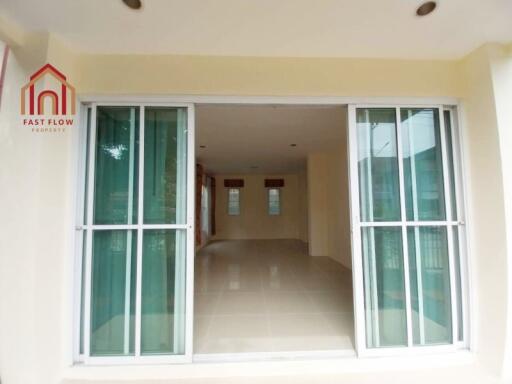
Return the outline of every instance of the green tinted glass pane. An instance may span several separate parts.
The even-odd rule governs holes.
[[[459,229],[454,226],[453,231],[454,260],[455,262],[456,288],[457,302],[458,324],[458,340],[461,341],[463,340],[464,331],[463,316],[462,291],[461,264],[460,256],[459,237]]]
[[[153,224],[182,224],[186,222],[186,204],[187,134],[187,114],[185,108],[158,108],[152,107],[145,109],[144,148],[144,223]]]
[[[87,240],[86,232],[82,230],[82,249],[81,272],[81,284],[80,307],[80,332],[79,351],[80,355],[84,353],[84,327],[85,305],[85,283],[86,249]]]
[[[452,334],[451,319],[451,309],[447,235],[445,227],[416,227],[408,229],[409,267],[410,268],[413,339],[414,345],[442,344],[451,343]]]
[[[91,320],[90,350],[92,355],[130,355],[134,354],[135,312],[136,250],[136,232],[120,230],[103,230],[94,232],[93,237],[92,268]]]
[[[396,132],[396,109],[357,109],[358,163],[361,221],[395,221],[400,219],[400,203]]]
[[[454,163],[454,159],[453,152],[454,152],[452,136],[453,136],[451,120],[451,112],[447,110],[444,112],[444,116],[446,136],[447,158],[448,163],[449,177],[450,188],[451,206],[452,220],[457,220],[457,206],[456,195]]]
[[[185,278],[186,232],[181,230],[145,230],[143,238],[142,301],[141,334],[141,353],[146,354],[184,354],[185,314]]]
[[[438,109],[401,109],[402,139],[406,211],[408,220],[445,220],[444,187]]]
[[[364,270],[364,287],[367,347],[371,348],[407,345],[407,337],[404,277],[401,227],[367,227],[362,229],[363,266]]]
[[[84,170],[85,168],[84,177],[84,206],[82,214],[82,222],[89,224],[85,221],[87,220],[88,202],[88,188],[87,188],[89,173],[89,160],[91,125],[92,109],[88,107],[87,111],[87,115],[86,138],[86,146],[84,164]]]
[[[94,213],[94,224],[132,224],[137,222],[138,149],[139,137],[138,117],[139,109],[134,107],[97,107],[97,121],[95,159]]]

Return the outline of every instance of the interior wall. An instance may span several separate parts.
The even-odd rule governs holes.
[[[307,189],[308,191],[307,182],[307,169],[302,170],[304,171],[299,172],[298,177],[299,199],[299,239],[305,243],[309,242],[308,241],[308,196]]]
[[[349,204],[348,164],[346,142],[346,137],[333,150],[308,155],[308,200],[309,222],[309,251],[311,256],[328,256],[351,269],[351,250]]]
[[[328,166],[328,159],[326,153],[313,153],[308,155],[307,164],[308,227],[309,251],[309,256],[326,256],[329,254],[328,238],[328,215],[327,192],[328,174],[327,170]]]
[[[328,239],[328,247],[329,251],[328,255],[348,268],[352,266],[351,255],[350,216],[349,193],[348,164],[346,141],[345,135],[343,141],[339,144],[337,148],[327,153],[327,170],[328,178],[327,199]]]
[[[216,198],[216,235],[212,237],[213,240],[226,239],[299,239],[299,224],[301,220],[301,215],[299,207],[300,196],[299,179],[298,174],[275,175],[241,174],[234,175],[216,174],[217,191]],[[281,214],[273,216],[268,214],[267,201],[267,190],[264,186],[264,178],[283,178],[285,185],[281,190]],[[240,190],[240,215],[233,216],[228,214],[228,189],[224,187],[224,179],[243,178],[245,185]]]

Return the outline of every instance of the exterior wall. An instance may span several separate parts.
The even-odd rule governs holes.
[[[216,234],[213,239],[299,239],[299,224],[300,220],[298,175],[291,174],[285,175],[260,175],[248,174],[246,175],[215,175],[217,184],[216,203]],[[285,185],[281,190],[281,214],[274,216],[268,215],[267,200],[267,190],[264,186],[264,178],[281,178],[285,179]],[[240,189],[240,201],[241,213],[237,216],[228,216],[227,199],[227,190],[224,186],[225,178],[243,178],[245,183],[244,187]]]
[[[16,35],[14,48],[9,60],[0,114],[0,183],[3,187],[0,200],[2,227],[0,234],[0,341],[0,371],[2,382],[7,384],[108,382],[117,383],[124,379],[139,383],[156,382],[187,377],[202,383],[209,377],[224,376],[216,382],[236,382],[233,376],[255,375],[265,382],[289,380],[292,375],[303,375],[303,382],[318,381],[318,373],[328,374],[333,381],[362,382],[378,379],[383,383],[418,382],[497,382],[504,369],[504,360],[510,358],[510,266],[507,243],[510,238],[510,169],[500,164],[510,164],[508,122],[499,68],[485,46],[461,61],[413,61],[334,59],[292,59],[124,56],[77,55],[50,37]],[[389,96],[460,97],[463,104],[465,159],[468,193],[471,278],[474,354],[448,367],[447,357],[416,360],[408,359],[404,369],[404,359],[348,360],[227,364],[163,367],[72,367],[73,297],[74,268],[73,236],[76,183],[74,171],[78,149],[75,128],[61,135],[35,135],[21,127],[19,116],[19,91],[31,72],[43,65],[47,60],[65,72],[81,94],[171,94]]]
[[[505,345],[505,328],[507,305],[507,258],[506,225],[504,213],[504,195],[502,175],[502,162],[500,158],[500,142],[488,48],[484,47],[468,56],[460,65],[465,77],[466,95],[463,106],[464,110],[465,173],[468,190],[468,232],[471,250],[470,257],[471,273],[470,277],[471,285],[473,331],[472,335],[473,347],[484,365],[495,373],[500,372],[503,366],[503,356]],[[489,326],[489,319],[492,319],[492,326]]]
[[[212,95],[277,95],[338,96],[342,95],[359,96],[460,96],[456,62],[447,61],[423,61],[360,59],[255,58],[237,57],[168,56],[120,55],[81,55],[77,68],[80,75],[75,83],[80,92],[86,94],[112,94],[114,90],[118,94],[189,94]]]

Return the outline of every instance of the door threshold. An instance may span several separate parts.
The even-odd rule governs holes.
[[[275,361],[290,360],[313,359],[347,358],[358,356],[357,355],[354,349],[344,349],[342,350],[322,350],[300,351],[287,351],[265,352],[251,352],[229,353],[213,353],[193,354],[193,363],[226,362],[238,362],[261,361]]]

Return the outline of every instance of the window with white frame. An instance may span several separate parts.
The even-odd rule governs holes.
[[[270,215],[280,215],[281,211],[281,193],[279,188],[268,188],[267,191],[268,213]]]
[[[228,214],[231,215],[240,215],[240,189],[238,188],[229,188],[228,191]]]
[[[423,108],[370,108],[362,107],[353,109],[351,140],[353,194],[359,198],[352,201],[355,227],[353,233],[354,248],[357,253],[355,267],[360,278],[356,280],[358,321],[362,323],[357,337],[363,350],[387,347],[413,347],[463,343],[465,332],[463,302],[463,247],[464,225],[458,185],[454,127],[452,111],[441,107]]]
[[[113,357],[137,357],[171,355],[183,355],[185,351],[185,271],[187,240],[187,108],[156,106],[92,106],[88,110],[87,127],[87,141],[83,217],[81,234],[83,241],[80,353],[86,359]]]

